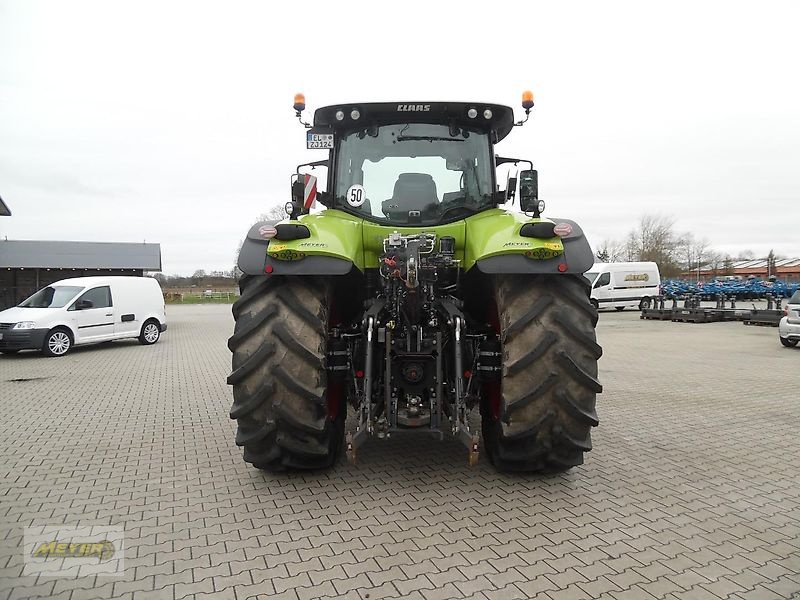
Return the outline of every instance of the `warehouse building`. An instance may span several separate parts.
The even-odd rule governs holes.
[[[775,259],[771,266],[766,259],[762,259],[739,261],[734,262],[733,267],[734,275],[746,277],[753,275],[757,277],[766,279],[771,276],[774,276],[781,280],[789,282],[800,282],[800,258],[789,258],[787,259]]]
[[[160,243],[123,243],[56,241],[12,240],[0,240],[0,310],[16,305],[42,287],[59,280],[73,277],[111,275],[141,276],[148,271],[162,271]]]
[[[754,277],[760,279],[768,279],[773,276],[779,280],[789,283],[795,283],[800,282],[800,258],[775,259],[771,264],[765,257],[761,259],[741,260],[733,261],[727,269],[720,269],[712,270],[706,269],[683,273],[682,277],[689,279],[697,278],[704,281],[708,281],[723,277],[734,277],[744,279]]]

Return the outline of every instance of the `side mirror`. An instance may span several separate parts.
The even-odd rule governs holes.
[[[519,172],[520,203],[520,207],[523,212],[532,212],[535,217],[539,217],[541,213],[541,209],[538,200],[538,172],[535,170],[524,170]]]
[[[94,307],[94,303],[90,300],[79,300],[76,305],[76,310],[81,310],[90,309]]]

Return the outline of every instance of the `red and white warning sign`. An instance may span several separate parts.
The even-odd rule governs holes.
[[[309,209],[314,205],[317,193],[317,177],[308,174],[304,174],[304,208]]]

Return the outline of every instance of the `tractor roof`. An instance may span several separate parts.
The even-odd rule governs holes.
[[[313,124],[315,129],[349,130],[373,124],[424,123],[455,125],[481,130],[496,132],[496,143],[508,135],[514,124],[513,110],[509,107],[490,103],[472,102],[387,102],[385,103],[356,103],[333,105],[320,108],[315,111]],[[345,117],[339,121],[335,116],[340,110]],[[358,111],[358,119],[352,119],[353,112]],[[469,116],[474,108],[475,117]],[[490,118],[484,116],[490,110]]]

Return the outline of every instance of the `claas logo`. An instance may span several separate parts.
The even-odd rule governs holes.
[[[113,543],[107,540],[103,540],[99,542],[60,542],[56,540],[39,544],[32,552],[31,557],[36,558],[85,558],[96,557],[101,561],[109,560],[115,554],[115,548]]]

